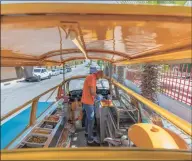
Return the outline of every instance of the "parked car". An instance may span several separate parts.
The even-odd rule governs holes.
[[[50,79],[51,78],[51,74],[48,72],[46,68],[34,68],[32,74],[32,76],[27,78],[26,77],[26,81],[41,81],[43,79],[48,79],[46,78]]]
[[[60,74],[63,74],[63,68],[60,69]],[[66,69],[64,67],[64,73],[66,73]]]
[[[72,70],[70,66],[66,66],[68,67],[65,67],[66,71],[67,72],[71,72]]]
[[[52,76],[56,76],[60,74],[60,70],[58,69],[52,69]]]
[[[52,76],[52,71],[51,70],[47,70],[50,76]]]

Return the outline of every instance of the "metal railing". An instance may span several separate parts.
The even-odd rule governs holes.
[[[138,94],[124,86],[113,79],[112,78],[112,83],[119,88],[129,95],[133,97],[149,108],[149,109],[153,111],[159,115],[163,117],[177,127],[182,130],[187,134],[192,137],[191,124],[177,116],[166,110],[154,103],[142,96]]]

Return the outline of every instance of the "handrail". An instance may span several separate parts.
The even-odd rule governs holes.
[[[42,96],[59,87],[60,86],[61,86],[66,82],[72,79],[76,79],[86,77],[86,75],[80,75],[82,76],[77,76],[69,78],[68,78],[63,82],[56,86],[50,89],[35,97],[29,101],[20,106],[15,109],[11,111],[5,115],[0,119],[1,123],[3,121],[15,113],[21,110],[34,101],[38,99]]]
[[[141,102],[146,105],[151,109],[159,114],[168,120],[176,126],[182,130],[189,135],[192,136],[192,125],[186,121],[177,116],[166,110],[154,103],[149,100],[138,94],[121,84],[116,81],[112,78],[111,80],[114,85],[120,88],[126,92],[128,94],[134,97]],[[86,77],[87,76],[76,76],[74,77],[68,78],[66,81],[61,83],[62,84],[70,80],[75,79]],[[106,76],[103,78],[110,80],[110,78]]]
[[[151,109],[159,114],[168,120],[176,126],[181,129],[186,133],[191,136],[192,136],[192,129],[191,131],[192,126],[191,124],[177,116],[166,110],[154,103],[149,100],[138,94],[126,87],[119,83],[113,79],[112,78],[112,83],[116,86],[120,88],[126,92],[128,94],[134,97],[141,102],[146,105]]]
[[[56,86],[50,89],[35,97],[29,101],[25,103],[17,108],[11,111],[1,118],[1,122],[8,118],[9,117],[13,114],[21,110],[31,103],[34,103],[32,102],[38,99],[42,96],[59,87],[59,85]]]
[[[33,124],[32,125],[28,124],[28,126],[24,130],[22,130],[22,132],[18,136],[16,136],[16,138],[13,139],[4,149],[8,149],[10,145],[12,145],[13,142],[15,142],[15,140],[17,140],[19,137],[22,136],[22,134],[24,134],[28,129],[31,128],[31,126],[33,126]],[[49,110],[50,108],[54,103],[51,103],[45,111],[37,118],[36,119],[37,119],[43,115],[47,110]],[[32,114],[32,111],[31,114]],[[31,119],[31,118],[30,118]],[[30,120],[31,121],[31,120]]]

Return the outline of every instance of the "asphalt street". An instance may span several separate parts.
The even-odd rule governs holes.
[[[14,85],[6,86],[1,88],[1,117],[9,112],[14,109],[28,101],[44,92],[53,87],[57,85],[62,82],[63,78],[63,74],[61,74],[57,76],[52,76],[52,78],[50,79],[43,80],[40,82],[27,82],[23,81],[18,83],[12,84]],[[83,63],[82,65],[78,65],[76,68],[72,68],[72,71],[68,73],[65,74],[66,78],[68,78],[72,76],[83,75],[88,74],[88,67],[87,69]],[[51,92],[44,97],[39,100],[41,101],[46,101],[51,93]],[[57,92],[55,90],[55,93],[53,93],[52,98],[54,97],[55,98]],[[74,83],[74,86],[79,85]]]

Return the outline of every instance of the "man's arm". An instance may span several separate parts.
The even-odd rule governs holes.
[[[96,96],[97,95],[96,92],[95,93],[93,87],[90,86],[89,89],[92,96]]]

